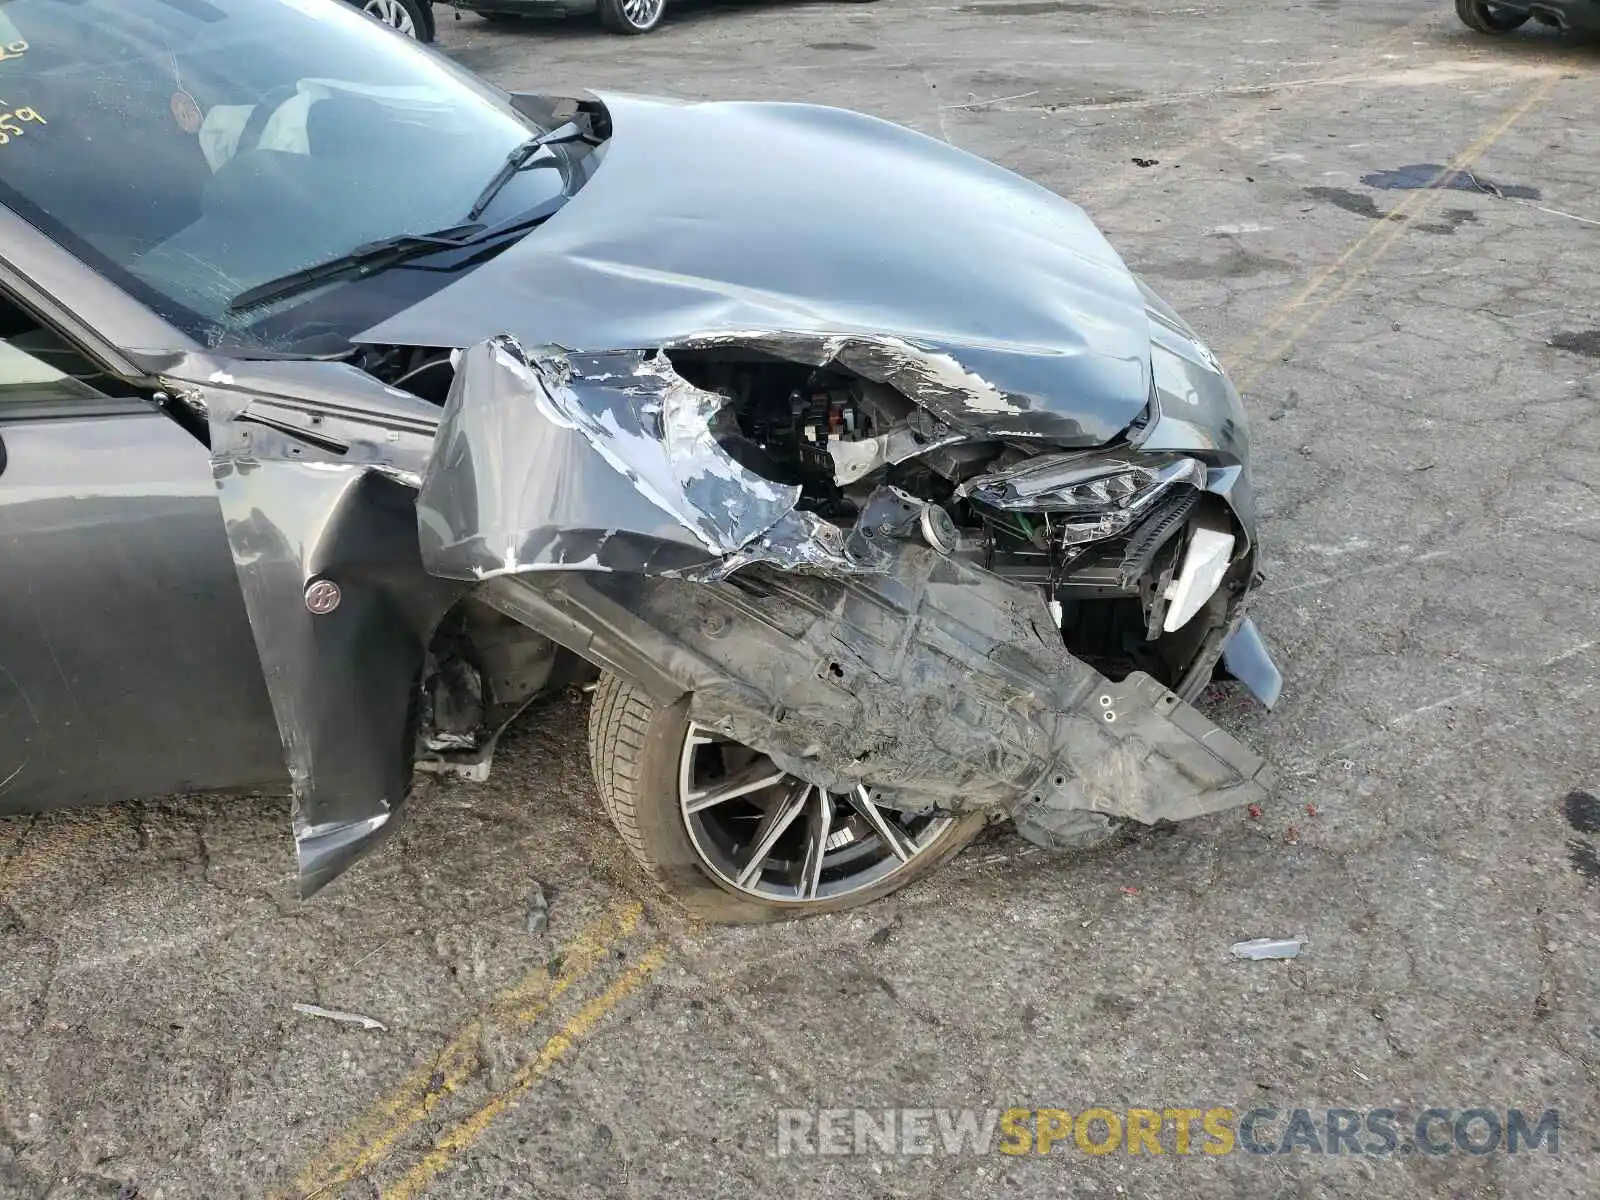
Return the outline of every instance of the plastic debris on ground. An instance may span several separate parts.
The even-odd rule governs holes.
[[[338,1010],[327,1009],[314,1004],[294,1003],[292,1006],[295,1011],[305,1015],[318,1017],[343,1023],[359,1025],[363,1028],[369,1030],[386,1031],[387,1027],[381,1022],[373,1018],[359,1014]]]

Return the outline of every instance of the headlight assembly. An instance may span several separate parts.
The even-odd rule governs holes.
[[[1077,544],[1115,536],[1132,526],[1163,496],[1176,487],[1204,488],[1208,471],[1201,461],[1185,456],[1099,457],[1078,454],[1041,456],[1004,471],[978,477],[963,485],[959,493],[976,504],[1006,512],[1044,513],[1061,517],[1063,544]]]

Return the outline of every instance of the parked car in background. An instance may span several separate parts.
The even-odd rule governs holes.
[[[1570,32],[1600,33],[1600,0],[1456,0],[1456,10],[1462,21],[1471,28],[1481,33],[1500,34],[1515,30],[1532,20]]]
[[[480,14],[486,19],[496,21],[515,21],[531,17],[597,16],[602,25],[613,32],[636,35],[651,32],[660,24],[667,5],[667,0],[455,0],[455,7]],[[874,0],[844,0],[855,3],[870,3]]]
[[[431,0],[348,0],[378,21],[410,37],[423,42],[431,42],[435,39],[436,28],[433,17]]]
[[[614,32],[626,34],[641,34],[651,32],[659,25],[666,7],[666,0],[463,0],[455,7],[477,13],[490,21],[509,22],[531,17],[597,16],[604,27]]]

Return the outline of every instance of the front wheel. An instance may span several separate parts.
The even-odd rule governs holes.
[[[647,33],[655,29],[661,21],[665,6],[665,0],[599,0],[598,13],[602,25],[613,32],[634,35]]]
[[[841,795],[826,792],[782,771],[766,756],[692,724],[687,715],[688,700],[662,707],[640,690],[611,675],[603,675],[594,695],[589,722],[590,761],[603,804],[634,858],[661,888],[695,915],[709,921],[746,923],[780,920],[852,908],[881,898],[928,874],[958,853],[986,823],[983,814],[904,813],[875,803],[868,788]]]
[[[1486,0],[1456,0],[1456,8],[1459,18],[1470,28],[1481,33],[1501,33],[1515,30],[1527,22],[1532,14],[1528,12],[1518,12]]]

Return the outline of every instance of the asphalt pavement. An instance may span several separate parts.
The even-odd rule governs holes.
[[[932,881],[862,912],[791,925],[733,929],[688,925],[640,882],[602,815],[586,771],[582,694],[560,695],[525,716],[486,785],[428,782],[395,841],[309,903],[295,899],[286,799],[184,797],[0,823],[0,1198],[753,1196],[1584,1197],[1600,1194],[1600,497],[1600,47],[1535,28],[1498,40],[1469,33],[1445,0],[796,4],[680,4],[650,38],[609,37],[588,23],[502,25],[439,8],[442,49],[503,85],[536,91],[595,87],[701,98],[768,98],[841,104],[904,123],[1018,171],[1083,204],[1129,261],[1211,341],[1242,385],[1253,422],[1267,580],[1256,614],[1288,677],[1283,704],[1271,715],[1234,696],[1213,711],[1280,765],[1280,791],[1260,812],[1230,812],[1084,856],[1051,857],[995,829]],[[1009,1111],[1012,1155],[944,1141],[960,1109]],[[1557,1118],[1514,1154],[1476,1111]],[[1307,939],[1292,961],[1236,962],[1228,946],[1258,935]],[[1163,1154],[1110,1136],[1132,1108],[1156,1111]],[[529,933],[526,911],[536,882],[549,897],[549,929]],[[1200,1144],[1201,1117],[1221,1108],[1232,1135]],[[1181,1150],[1170,1111],[1195,1110],[1195,1143]],[[1395,1112],[1392,1153],[1368,1129],[1380,1110]],[[1329,1108],[1357,1114],[1360,1138],[1336,1137]],[[296,1003],[367,1017],[382,1029],[301,1012]],[[858,1108],[895,1137],[857,1139]],[[1413,186],[1459,167],[1452,189]]]

